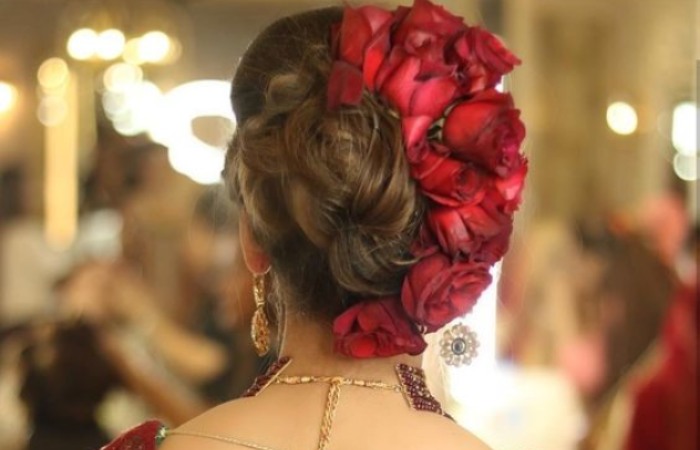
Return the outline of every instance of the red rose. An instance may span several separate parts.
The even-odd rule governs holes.
[[[478,27],[469,27],[455,42],[452,48],[448,50],[448,61],[458,64],[458,71],[462,92],[466,95],[472,94],[482,90],[495,87],[504,75],[511,71],[515,65],[520,64],[520,60],[507,49],[503,45],[499,39],[489,32]]]
[[[457,64],[446,61],[446,49],[456,36],[467,29],[462,19],[451,14],[442,7],[433,4],[426,0],[417,0],[412,8],[398,8],[397,17],[398,26],[394,32],[392,42],[394,46],[402,47],[408,54],[416,56],[421,60],[419,76],[421,80],[446,77],[453,81]]]
[[[469,256],[470,260],[477,262],[485,263],[490,265],[495,263],[502,259],[509,247],[511,237],[513,229],[512,218],[508,223],[504,225],[500,232],[496,235],[484,240],[479,247],[472,252]]]
[[[414,162],[420,159],[422,148],[425,147],[425,141],[430,127],[433,123],[433,118],[426,116],[415,116],[415,117],[402,118],[402,131],[404,143],[408,160]]]
[[[372,6],[366,6],[358,9],[346,8],[342,22],[332,30],[331,48],[337,59],[334,61],[329,79],[327,106],[329,110],[335,110],[341,105],[357,105],[361,101],[364,84],[373,89],[374,79],[390,48],[390,38],[389,33],[393,19],[391,12]]]
[[[365,61],[365,53],[377,34],[392,20],[392,14],[389,12],[380,8],[371,6],[366,6],[358,9],[348,8],[345,9],[339,31],[338,42],[338,58],[357,67],[361,67]]]
[[[394,35],[395,42],[403,43],[410,39],[412,34],[419,33],[430,34],[443,37],[452,36],[466,28],[462,18],[455,16],[444,9],[444,7],[432,4],[429,0],[415,0],[414,4],[411,8],[401,7],[396,11],[399,18],[400,24]]]
[[[454,107],[446,118],[443,130],[443,138],[446,145],[452,150],[454,157],[466,161],[474,162],[492,171],[500,176],[506,176],[514,169],[519,167],[521,161],[520,146],[525,136],[525,127],[519,119],[519,111],[513,108],[513,101],[510,94],[504,94],[491,89],[479,93],[469,100],[463,102]]]
[[[428,333],[436,330],[458,317],[468,313],[472,308],[485,288],[491,283],[491,277],[487,265],[464,262],[452,263],[450,258],[442,253],[435,253],[422,259],[410,269],[404,281],[402,289],[401,300],[405,310],[415,322],[426,327]]]
[[[427,345],[402,308],[400,300],[396,297],[386,297],[381,299],[364,301],[355,305],[347,310],[335,319],[333,327],[335,338],[335,348],[336,352],[355,358],[388,357],[406,353],[413,355],[421,354]]]
[[[418,235],[411,245],[411,252],[414,257],[418,259],[424,258],[440,251],[439,245],[429,227],[424,223],[421,227]]]
[[[401,123],[407,161],[418,188],[430,201],[419,234],[411,246],[411,252],[418,262],[412,265],[404,279],[400,296],[369,299],[355,305],[336,318],[333,327],[336,351],[349,356],[361,358],[421,353],[427,347],[420,332],[432,332],[470,311],[492,279],[488,268],[504,256],[513,228],[513,213],[520,204],[528,162],[519,150],[526,133],[511,95],[497,92],[494,88],[501,78],[520,62],[494,35],[477,27],[467,27],[460,18],[426,0],[416,0],[411,8],[400,7],[392,14],[376,7],[346,8],[342,23],[332,27],[331,44],[333,59],[328,88],[328,108],[335,109],[342,105],[359,105],[366,89],[395,111]]]
[[[528,170],[528,166],[527,161],[524,156],[520,155],[519,162],[515,165],[515,169],[505,177],[495,177],[490,180],[493,188],[486,190],[488,199],[501,211],[511,214],[517,210],[522,200],[522,192],[524,187],[524,183]]]
[[[444,252],[454,257],[461,255],[468,257],[482,246],[485,241],[498,235],[506,228],[510,227],[511,217],[494,209],[482,204],[474,204],[453,208],[438,207],[430,209],[427,214],[427,223]]]
[[[423,193],[438,204],[454,207],[479,202],[483,198],[486,179],[478,168],[467,163],[451,158],[447,149],[442,148],[436,143],[433,147],[427,144],[416,152],[417,161],[412,161],[411,170],[412,176],[418,183]]]
[[[423,116],[429,116],[434,120],[442,116],[446,107],[452,103],[458,90],[458,86],[454,77],[446,75],[435,77],[425,77],[420,74],[428,62],[418,56],[409,54],[403,47],[394,47],[388,57],[378,69],[375,82],[375,87],[379,92],[398,112],[402,117]]]

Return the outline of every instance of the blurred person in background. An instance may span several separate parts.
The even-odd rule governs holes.
[[[577,286],[591,284],[597,271],[583,259],[572,228],[564,221],[548,220],[532,224],[527,235],[517,242],[504,264],[504,276],[501,282],[501,306],[498,330],[502,351],[505,357],[525,366],[540,367],[558,366],[564,348],[575,343],[581,334],[577,303]],[[575,382],[583,390],[588,378],[582,373],[583,378]],[[589,370],[596,371],[595,364]]]
[[[221,193],[214,189],[204,193],[197,202],[179,248],[184,307],[188,309],[188,321],[182,324],[161,308],[157,290],[128,264],[121,262],[88,263],[75,269],[72,294],[63,299],[63,307],[69,314],[85,317],[101,325],[102,334],[108,336],[109,353],[129,380],[135,380],[138,393],[146,386],[145,399],[152,406],[163,403],[164,398],[150,398],[159,389],[147,380],[147,371],[140,377],[138,365],[144,363],[144,357],[150,360],[151,374],[161,379],[168,371],[172,378],[166,385],[179,384],[180,399],[157,409],[174,425],[197,414],[204,405],[218,404],[240,394],[264,368],[266,360],[255,355],[247,325],[252,315],[251,280],[243,265],[236,236],[237,216],[224,204],[220,203]]]
[[[679,226],[668,229],[672,236],[661,239],[651,239],[645,232],[627,228],[617,218],[610,222],[582,226],[569,226],[563,222],[542,222],[531,227],[531,231],[516,248],[504,267],[503,294],[505,301],[499,314],[499,330],[503,352],[526,369],[547,368],[566,377],[576,388],[589,417],[588,434],[580,448],[590,450],[685,450],[695,443],[697,410],[695,356],[697,331],[696,288],[682,280],[673,261],[677,260],[678,243],[685,237]],[[657,242],[666,242],[665,252],[657,252]],[[668,214],[669,219],[680,216]]]
[[[188,318],[186,323],[179,322],[160,307],[162,302],[157,299],[158,292],[127,265],[112,268],[109,281],[110,309],[121,324],[139,331],[167,366],[197,390],[209,404],[216,404],[241,394],[265,366],[267,359],[258,358],[252,346],[248,325],[253,313],[252,280],[242,261],[237,238],[237,215],[221,202],[221,193],[215,190],[204,192],[198,201],[180,247],[182,265],[181,278],[183,289],[182,302]]]
[[[28,202],[30,186],[24,170],[19,166],[11,166],[0,173],[0,326],[9,326],[52,314],[56,311],[50,299],[53,282],[70,266],[70,256],[68,252],[55,250],[48,245],[45,239],[43,225],[39,217],[32,214]]]
[[[697,288],[682,281],[666,255],[649,244],[654,243],[632,231],[613,227],[582,235],[583,249],[599,259],[602,269],[600,277],[592,292],[596,313],[593,318],[603,338],[604,374],[597,390],[587,397],[592,420],[592,428],[582,448],[599,450],[614,449],[637,450],[693,450],[697,442]]]
[[[147,142],[130,150],[125,160],[128,165],[126,172],[129,187],[120,203],[120,208],[124,223],[121,235],[122,249],[122,258],[157,294],[155,299],[161,309],[180,323],[186,323],[193,318],[189,315],[188,282],[183,276],[183,256],[182,251],[193,210],[201,189],[171,168],[167,158],[167,150],[159,144]]]
[[[22,382],[20,394],[27,408],[31,430],[26,450],[72,450],[98,448],[106,443],[109,439],[107,434],[98,423],[98,409],[109,391],[119,385],[120,381],[117,372],[100,347],[98,333],[93,327],[83,322],[65,322],[33,326],[29,331],[28,344],[21,357]]]

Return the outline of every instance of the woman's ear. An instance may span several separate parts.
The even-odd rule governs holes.
[[[240,246],[244,261],[249,271],[255,275],[266,273],[270,268],[270,261],[268,256],[259,245],[253,236],[248,217],[246,213],[242,212],[239,219],[239,234]]]

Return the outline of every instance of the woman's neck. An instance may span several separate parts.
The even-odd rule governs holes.
[[[287,315],[280,355],[292,358],[293,362],[284,373],[288,375],[341,376],[348,378],[383,381],[390,383],[396,383],[395,365],[401,363],[417,367],[421,366],[421,357],[405,355],[387,358],[356,359],[337,354],[333,350],[333,336],[330,324],[324,324],[305,316],[291,313]]]

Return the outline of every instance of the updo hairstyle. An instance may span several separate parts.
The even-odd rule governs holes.
[[[231,99],[238,123],[236,132],[229,146],[224,174],[232,197],[247,214],[254,238],[271,259],[274,289],[287,308],[330,321],[358,300],[398,293],[405,274],[414,260],[409,250],[423,220],[424,200],[417,192],[404,155],[400,121],[381,101],[366,92],[360,105],[330,112],[326,106],[326,93],[331,64],[330,28],[342,20],[342,8],[329,8],[304,13],[279,20],[262,32],[243,56],[233,81]]]

